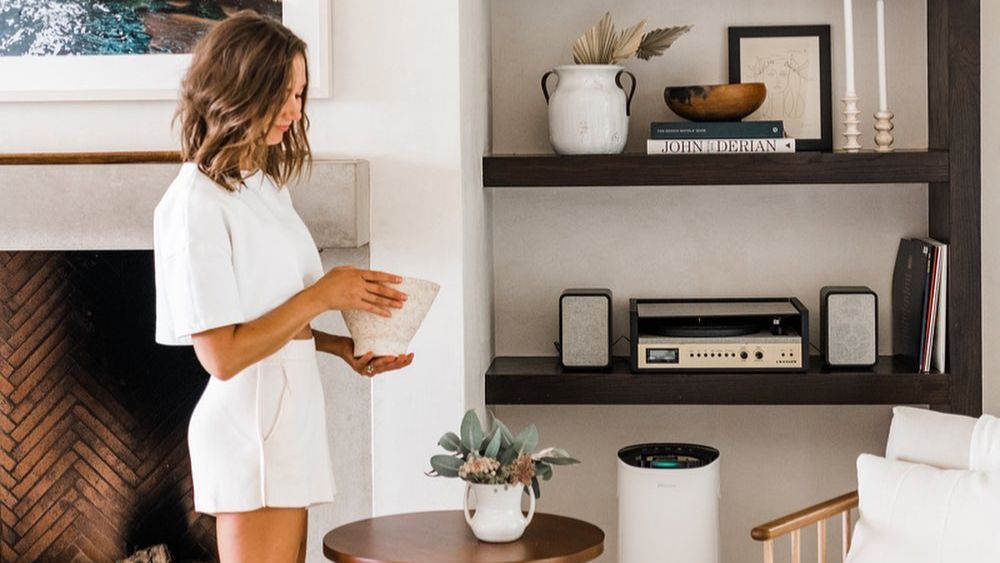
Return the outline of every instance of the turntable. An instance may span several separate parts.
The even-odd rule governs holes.
[[[809,357],[808,330],[808,311],[797,298],[658,299],[634,299],[630,299],[631,367],[632,372],[735,371],[807,371]]]

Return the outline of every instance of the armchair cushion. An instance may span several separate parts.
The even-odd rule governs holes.
[[[983,415],[977,422],[972,437],[970,449],[970,469],[981,471],[991,471],[1000,470],[1000,419],[990,415]]]
[[[891,460],[865,454],[858,458],[859,511],[860,516],[846,563],[995,563],[1000,560],[1000,471],[987,472],[939,469],[925,465]]]
[[[970,446],[977,419],[969,416],[948,414],[911,407],[895,407],[886,448],[886,458],[930,465],[941,468],[960,469],[969,469],[970,455]]]

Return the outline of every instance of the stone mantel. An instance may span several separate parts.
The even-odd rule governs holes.
[[[179,168],[177,153],[110,153],[43,155],[0,155],[0,250],[131,250],[152,248],[152,217],[154,208]],[[320,248],[356,248],[368,244],[370,228],[370,187],[367,160],[317,158],[313,161],[312,174],[306,181],[291,188],[293,202]]]

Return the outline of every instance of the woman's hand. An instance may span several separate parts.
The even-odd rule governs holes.
[[[344,266],[331,269],[311,287],[328,309],[345,310],[350,309],[367,311],[385,317],[391,317],[390,308],[402,308],[407,295],[384,284],[397,284],[403,280],[400,276],[384,272],[356,268],[351,266]]]
[[[358,357],[354,357],[354,341],[350,338],[340,337],[336,354],[343,359],[356,372],[367,377],[372,377],[380,373],[400,369],[407,366],[412,362],[414,355],[413,353],[396,356],[375,356],[370,352]]]

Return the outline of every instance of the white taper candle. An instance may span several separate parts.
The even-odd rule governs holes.
[[[845,49],[846,71],[846,92],[847,96],[855,96],[854,65],[853,17],[852,0],[844,0]]]
[[[887,91],[886,68],[885,41],[885,5],[884,0],[877,0],[876,6],[877,24],[877,49],[878,71],[879,99],[879,112],[887,112]]]

